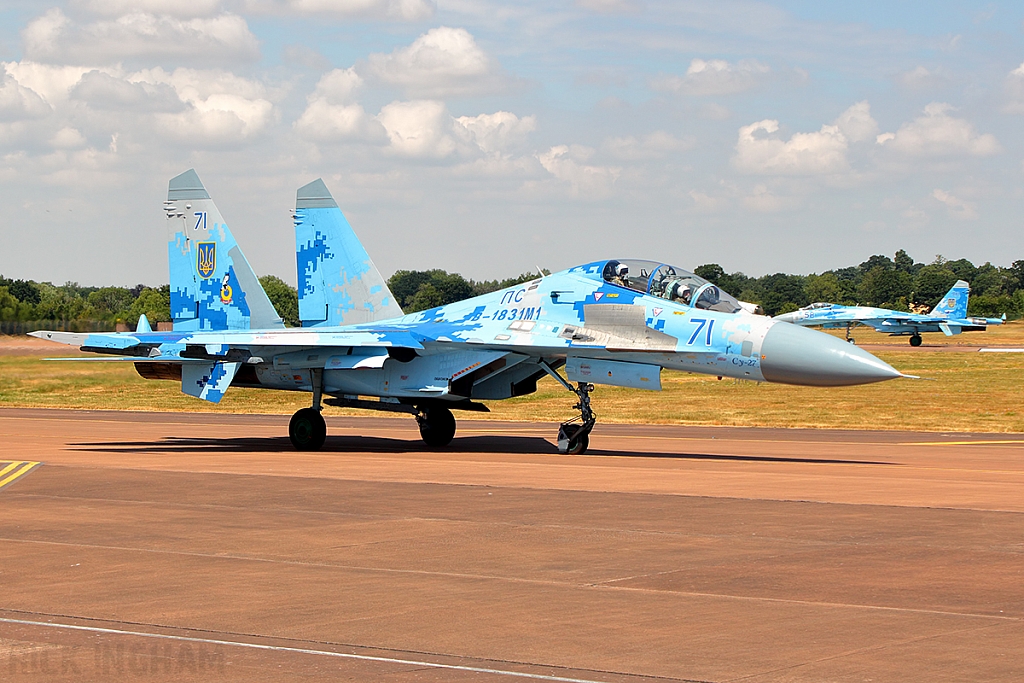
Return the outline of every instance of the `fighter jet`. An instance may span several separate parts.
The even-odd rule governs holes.
[[[909,344],[916,347],[921,345],[923,332],[941,332],[948,337],[967,331],[985,331],[988,325],[999,325],[1005,321],[1005,315],[1001,318],[968,317],[967,312],[970,287],[966,281],[959,279],[928,315],[879,308],[859,306],[847,306],[829,303],[815,303],[790,313],[779,315],[775,319],[803,326],[819,326],[825,328],[846,328],[846,341],[853,343],[851,328],[857,324],[868,326],[879,332],[895,336],[910,336]]]
[[[44,331],[33,335],[132,362],[143,378],[180,380],[182,392],[217,404],[231,385],[312,393],[311,406],[294,413],[288,431],[296,449],[319,449],[328,433],[321,411],[324,404],[413,414],[428,448],[448,446],[457,431],[452,410],[488,411],[485,402],[532,394],[541,378],[549,376],[575,397],[578,415],[560,425],[557,441],[561,453],[584,453],[597,418],[590,402],[595,383],[660,391],[662,368],[756,381],[815,386],[857,385],[902,377],[899,371],[865,351],[826,334],[746,312],[733,296],[686,270],[656,261],[621,259],[595,261],[482,296],[405,315],[321,179],[299,188],[294,215],[301,328],[285,329],[224,220],[193,169],[171,179],[164,208],[168,227],[172,331],[154,331],[143,316],[135,332],[84,334]]]

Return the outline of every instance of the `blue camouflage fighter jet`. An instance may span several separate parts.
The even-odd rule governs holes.
[[[488,411],[484,402],[534,393],[539,379],[549,375],[576,398],[577,416],[559,426],[558,445],[560,452],[584,453],[597,418],[590,404],[595,383],[660,391],[663,368],[750,380],[816,386],[858,385],[902,377],[901,373],[865,351],[826,334],[745,312],[738,301],[716,286],[679,267],[652,261],[618,259],[589,263],[499,291],[405,316],[321,179],[299,188],[294,215],[301,328],[286,329],[195,171],[190,170],[170,180],[166,210],[173,331],[153,331],[143,315],[134,333],[36,332],[36,336],[133,363],[143,378],[180,380],[182,392],[217,404],[231,385],[312,393],[311,407],[298,410],[290,421],[289,436],[296,449],[320,449],[327,429],[321,411],[323,404],[410,413],[416,417],[423,440],[429,447],[444,447],[457,431],[452,410]]]
[[[921,345],[923,332],[941,332],[948,337],[967,331],[985,331],[988,325],[998,325],[1004,323],[1005,315],[1001,318],[967,317],[970,286],[965,280],[958,280],[928,315],[864,306],[850,306],[828,303],[815,303],[792,312],[776,316],[775,319],[803,326],[819,326],[825,328],[846,328],[846,341],[853,342],[851,331],[855,324],[870,326],[876,331],[895,336],[910,336],[909,344],[916,347]]]

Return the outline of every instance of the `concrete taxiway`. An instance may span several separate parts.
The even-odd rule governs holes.
[[[318,453],[295,453],[286,438],[287,417],[87,412],[0,409],[1,474],[0,483],[0,673],[4,680],[108,680],[643,681],[963,681],[1024,679],[1024,435],[620,426],[598,424],[587,456],[560,456],[552,444],[554,425],[461,421],[456,440],[447,451],[423,451],[412,419],[330,418],[328,444]]]

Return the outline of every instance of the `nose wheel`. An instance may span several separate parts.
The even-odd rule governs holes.
[[[910,337],[909,342],[911,346],[916,347],[921,346],[922,342],[922,338],[919,334],[915,334]]]

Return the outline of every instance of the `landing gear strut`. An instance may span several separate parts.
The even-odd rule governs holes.
[[[851,330],[852,324],[847,324],[846,329],[846,335],[845,340],[851,344],[856,344],[855,340],[851,337]]]
[[[565,388],[578,396],[578,402],[572,407],[580,412],[580,416],[561,423],[559,428],[557,440],[559,452],[574,455],[585,453],[589,446],[589,435],[596,423],[596,415],[590,407],[590,394],[594,389],[594,385],[586,382],[578,382],[576,389],[545,362],[541,361],[540,366]]]
[[[922,342],[922,338],[919,334],[915,334],[910,337],[909,342],[911,346],[916,347],[921,346]]]
[[[573,390],[580,400],[573,407],[580,410],[580,416],[561,423],[558,434],[558,448],[560,452],[570,454],[584,454],[589,446],[589,434],[592,430],[596,422],[596,416],[590,406],[590,393],[594,388],[593,384],[579,382],[577,388]]]
[[[289,424],[289,437],[294,447],[299,450],[319,450],[325,442],[327,431],[325,421],[321,413],[322,385],[322,369],[312,369],[311,376],[313,391],[313,407],[300,409],[292,417]]]
[[[452,440],[456,431],[456,420],[449,409],[439,406],[421,408],[416,417],[422,439],[429,448],[441,448],[448,445]]]

